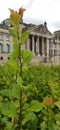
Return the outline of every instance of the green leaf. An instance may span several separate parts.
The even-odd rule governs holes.
[[[31,120],[34,121],[36,120],[36,115],[32,112],[28,112],[30,113],[26,113],[25,117],[22,122],[23,125],[25,125],[25,123]]]
[[[20,37],[20,43],[21,45],[25,44],[29,35],[31,31],[27,31],[23,33],[22,34]]]
[[[14,29],[12,28],[9,29],[10,34],[14,37],[18,37],[17,36],[16,30],[17,31],[15,27]]]
[[[27,50],[23,50],[21,51],[22,55],[21,53],[22,57],[23,63],[27,63],[31,61],[34,56],[34,53],[31,51]]]
[[[8,121],[8,117],[3,117],[2,120],[3,123],[7,123]]]
[[[20,23],[21,17],[20,15],[13,11],[10,16],[10,20],[9,18],[11,24],[15,27],[18,27],[19,23]]]
[[[9,68],[12,68],[15,73],[18,73],[20,68],[19,69],[19,64],[16,59],[12,59],[8,61],[7,64]]]
[[[18,44],[14,43],[13,46],[13,51],[10,55],[10,59],[15,59],[15,60],[20,56],[19,53],[19,48]]]
[[[2,111],[1,109],[2,114],[8,117],[13,118],[17,116],[17,109],[15,105],[13,103],[9,102],[6,102],[2,104]]]
[[[3,100],[2,96],[0,96],[0,109],[2,106],[2,100]]]
[[[58,101],[54,103],[59,109],[60,107],[60,101]]]
[[[17,78],[17,82],[19,86],[20,84],[20,87],[23,83],[22,79],[19,75]]]
[[[37,112],[41,111],[43,108],[44,107],[43,104],[36,100],[32,100],[31,104],[30,105],[30,111]]]
[[[11,97],[11,89],[2,89],[0,92],[0,94],[4,97],[12,98]]]
[[[20,95],[20,87],[17,85],[13,87],[11,94],[13,98],[19,99]]]
[[[4,130],[14,130],[13,125],[13,123],[9,122],[7,122],[6,125],[6,129]]]

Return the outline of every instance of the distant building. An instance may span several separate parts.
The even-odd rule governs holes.
[[[47,23],[45,21],[44,24],[36,25],[32,24],[28,24],[21,22],[22,31],[31,30],[31,35],[30,33],[28,40],[27,38],[27,42],[22,46],[23,49],[27,49],[33,51],[35,53],[35,57],[33,58],[33,62],[38,62],[36,63],[40,62],[49,63],[47,64],[51,63],[55,63],[59,64],[60,62],[60,31],[58,31],[54,32],[54,36],[53,38],[53,34],[49,31],[47,27]],[[9,32],[9,29],[11,25],[10,26],[9,19],[7,19],[3,21],[2,22],[0,25],[0,63],[1,63],[8,60],[9,59],[9,55],[12,51],[13,47],[12,48],[13,44],[12,37]]]
[[[52,52],[53,62],[59,64],[60,64],[60,30],[56,31],[54,33],[53,43],[52,41],[51,45],[52,43],[51,47],[51,52],[52,50],[51,54]]]
[[[13,41],[12,43],[12,37],[9,32],[9,28],[6,24],[5,26],[5,22],[4,25],[2,22],[0,25],[0,63],[7,61],[9,58],[9,54],[11,53],[12,49],[12,45]]]

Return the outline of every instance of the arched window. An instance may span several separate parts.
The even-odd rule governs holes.
[[[6,44],[6,51],[5,49],[6,53],[8,53],[10,52],[10,48],[9,44]]]
[[[0,42],[0,53],[2,53],[2,44]]]

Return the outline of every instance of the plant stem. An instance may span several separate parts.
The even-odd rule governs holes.
[[[19,105],[20,103],[19,107],[20,106],[19,119],[19,130],[22,130],[22,89],[20,92],[20,100]],[[22,61],[21,56],[21,46],[19,46],[19,51],[20,55],[19,59],[20,69],[19,75],[22,79],[22,63],[21,59]]]
[[[20,107],[19,120],[19,130],[23,129],[22,128],[22,91],[21,89],[20,96]]]
[[[50,129],[48,127],[48,112],[49,114],[48,110],[48,106],[47,108],[47,129],[46,130]]]

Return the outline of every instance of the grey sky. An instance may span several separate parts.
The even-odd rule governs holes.
[[[59,17],[60,11],[60,0],[6,0],[8,1],[4,0],[0,0],[0,22],[5,19],[8,18],[10,13],[8,8],[15,9],[13,10],[18,10],[18,8],[22,7],[26,8],[26,10],[24,14],[23,20],[25,21],[23,22],[38,24],[43,23],[45,20],[47,23],[48,29],[53,32],[54,31],[58,29],[60,29],[60,15]]]

